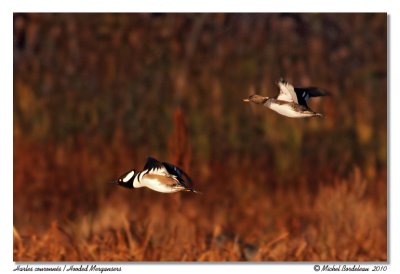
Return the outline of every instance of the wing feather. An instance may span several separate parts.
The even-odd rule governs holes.
[[[147,161],[143,169],[143,171],[146,171],[145,174],[167,175],[168,175],[168,172],[164,165],[159,161],[151,157],[149,157],[148,156]]]
[[[167,171],[172,175],[176,176],[180,183],[184,186],[190,189],[192,188],[192,179],[181,169],[176,166],[166,162],[163,162],[163,164]]]
[[[325,96],[329,94],[328,93],[319,89],[316,87],[309,87],[299,88],[295,87],[294,90],[297,96],[298,100],[298,104],[303,106],[308,107],[307,103],[310,98],[313,97]]]
[[[296,94],[293,86],[287,82],[285,80],[281,79],[278,84],[280,91],[280,93],[277,98],[279,100],[289,102],[295,102],[296,104],[298,103],[297,96]]]
[[[183,170],[176,166],[172,164],[165,162],[161,162],[151,157],[148,157],[145,165],[143,169],[143,173],[144,171],[146,176],[146,174],[153,175],[159,175],[168,177],[172,177],[176,179],[180,185],[187,189],[191,191],[196,192],[192,187],[192,180]]]

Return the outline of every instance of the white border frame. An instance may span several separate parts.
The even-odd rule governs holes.
[[[13,241],[12,236],[13,218],[12,203],[13,191],[13,119],[13,12],[20,12],[385,12],[389,13],[388,32],[388,88],[390,101],[388,103],[388,128],[390,149],[388,154],[389,160],[388,179],[390,180],[388,189],[389,193],[388,224],[390,225],[388,237],[390,241],[388,253],[389,261],[387,273],[400,273],[399,250],[398,246],[400,229],[397,214],[393,214],[399,206],[399,168],[393,168],[393,163],[400,163],[398,140],[400,140],[399,131],[400,123],[393,123],[399,115],[399,108],[392,103],[400,101],[400,90],[398,82],[393,81],[393,75],[398,75],[399,61],[399,32],[400,10],[398,6],[399,1],[391,0],[380,1],[372,0],[335,1],[297,0],[276,1],[268,0],[250,0],[246,1],[226,0],[206,0],[194,2],[174,0],[140,1],[133,3],[126,1],[95,1],[91,0],[81,1],[67,1],[60,3],[56,1],[39,1],[25,0],[23,1],[0,1],[0,35],[1,39],[0,62],[1,91],[0,108],[1,129],[0,154],[0,180],[2,188],[0,195],[2,223],[0,237],[0,269],[2,273],[12,273],[16,265],[13,261]],[[227,271],[234,273],[242,273],[246,271],[253,273],[314,273],[313,264],[308,263],[246,264],[218,264],[214,263],[196,264],[173,264],[157,263],[151,264],[137,263],[135,264],[109,264],[122,267],[124,273],[154,271],[165,273],[203,273],[207,271]]]

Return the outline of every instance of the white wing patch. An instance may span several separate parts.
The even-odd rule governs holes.
[[[169,174],[165,168],[163,167],[159,167],[161,168],[153,168],[149,170],[145,170],[143,171],[144,175],[145,173],[158,175],[166,176],[169,175]]]
[[[129,172],[123,179],[123,182],[127,182],[128,181],[134,176],[135,172],[133,171]]]
[[[288,83],[285,83],[279,82],[278,86],[279,84],[280,93],[277,98],[279,100],[289,102],[295,102],[297,105],[298,103],[298,102],[296,94],[292,85]]]

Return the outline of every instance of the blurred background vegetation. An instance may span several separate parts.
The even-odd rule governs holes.
[[[14,14],[14,224],[19,234],[40,235],[55,221],[64,225],[78,222],[102,212],[107,204],[122,209],[121,201],[150,213],[153,203],[183,204],[191,213],[180,212],[176,220],[177,225],[184,219],[196,221],[218,219],[211,224],[203,224],[204,233],[238,233],[261,245],[270,241],[258,236],[285,233],[305,233],[309,216],[325,216],[327,212],[345,212],[353,207],[341,208],[352,194],[359,203],[351,214],[370,208],[367,214],[378,216],[376,226],[379,234],[371,243],[378,255],[359,251],[369,260],[386,260],[387,97],[387,14],[222,14]],[[193,177],[197,189],[205,194],[200,197],[192,197],[186,193],[166,196],[141,189],[129,193],[106,184],[131,168],[141,169],[148,155],[180,165]],[[242,99],[253,93],[274,97],[278,91],[275,83],[282,76],[296,86],[317,86],[330,92],[333,96],[311,99],[310,107],[326,116],[322,119],[292,119],[281,116],[265,108],[243,104]],[[351,256],[338,253],[342,246],[335,251],[326,251],[326,257],[300,256],[296,259],[360,259],[358,251]],[[26,250],[16,246],[13,258],[42,259],[27,255]],[[275,217],[269,221],[254,222],[260,212]],[[296,258],[267,255],[259,253],[259,260]],[[145,216],[126,213],[124,218],[131,223]],[[297,255],[307,249],[300,241],[293,254]],[[159,260],[165,257],[144,256],[127,258]],[[313,205],[318,203],[331,205],[326,211]],[[345,228],[349,236],[360,223],[355,222],[353,227]],[[204,260],[226,260],[225,256],[209,257]],[[327,230],[338,237],[345,232]],[[197,255],[183,260],[197,260]],[[334,216],[327,227],[336,222]],[[296,214],[296,207],[305,210]],[[335,237],[324,242],[336,242]],[[356,180],[358,189],[351,186]]]

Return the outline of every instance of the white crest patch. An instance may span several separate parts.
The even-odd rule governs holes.
[[[133,171],[129,172],[123,179],[123,182],[127,182],[128,181],[134,176],[135,172]]]

